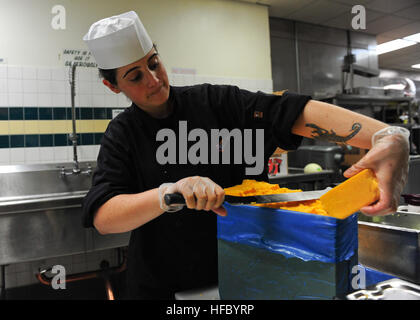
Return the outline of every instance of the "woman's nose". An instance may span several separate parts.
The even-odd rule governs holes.
[[[156,72],[154,71],[150,71],[149,69],[149,73],[148,71],[145,78],[148,87],[153,87],[159,84],[160,82],[160,81],[158,77]]]

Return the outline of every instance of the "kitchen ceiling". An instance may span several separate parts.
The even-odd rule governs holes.
[[[275,17],[332,27],[352,30],[351,25],[351,21],[354,15],[350,12],[354,5],[363,5],[366,10],[366,30],[358,30],[358,31],[374,35],[376,36],[378,44],[417,33],[420,33],[420,0],[258,0],[240,0],[244,2],[255,3],[268,6],[270,17]],[[395,69],[407,71],[417,71],[410,66],[420,63],[420,43],[406,48],[379,55],[379,67],[382,69]]]

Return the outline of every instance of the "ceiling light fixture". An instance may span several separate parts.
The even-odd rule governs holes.
[[[420,33],[416,33],[418,34],[412,34],[414,35],[407,36],[402,39],[406,40],[413,41],[420,43]]]
[[[392,51],[400,49],[417,44],[418,43],[414,41],[399,39],[395,39],[397,40],[394,40],[377,45],[376,50],[376,52],[378,55],[386,53]]]
[[[420,69],[420,64],[416,64],[414,65],[410,66],[413,68]]]

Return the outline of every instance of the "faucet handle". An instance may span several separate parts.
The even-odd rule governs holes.
[[[56,168],[61,169],[60,172],[60,177],[62,177],[62,178],[66,176],[67,175],[65,170],[65,166],[56,166]]]
[[[89,177],[92,173],[92,168],[89,162],[87,165],[87,167],[85,171],[82,171],[82,174],[89,175]]]

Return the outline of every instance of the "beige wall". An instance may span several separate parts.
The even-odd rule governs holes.
[[[251,4],[225,0],[101,0],[0,0],[0,55],[9,65],[62,66],[63,62],[60,55],[63,49],[86,49],[82,38],[92,23],[102,18],[134,9],[143,21],[153,41],[157,44],[169,72],[174,68],[194,68],[197,74],[202,75],[259,79],[271,79],[271,67],[268,11],[267,7]],[[52,7],[59,4],[66,8],[66,30],[54,30],[51,26],[51,21],[54,15],[51,11]]]

